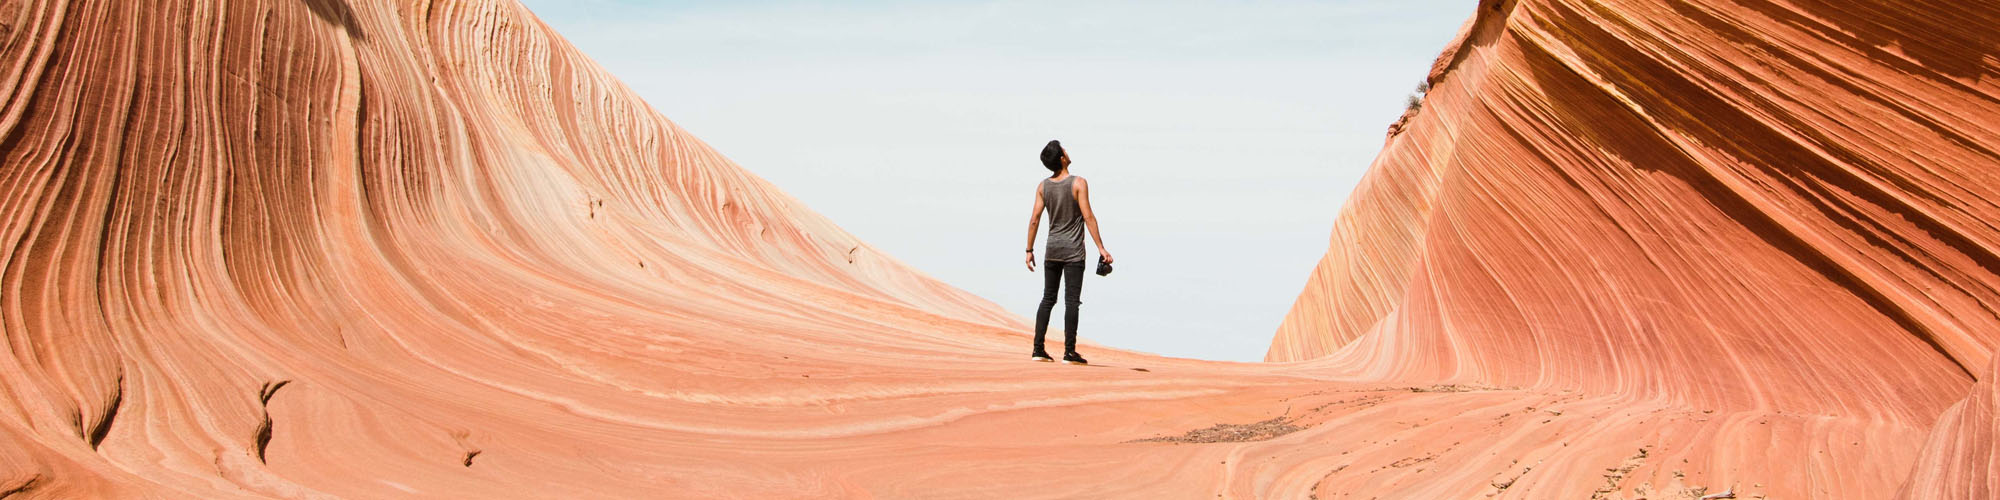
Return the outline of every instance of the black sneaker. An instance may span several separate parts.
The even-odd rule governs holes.
[[[1062,361],[1066,364],[1077,365],[1088,365],[1088,361],[1077,353],[1072,351],[1065,354]]]
[[[1046,351],[1039,349],[1035,350],[1031,356],[1032,360],[1040,362],[1052,362],[1054,361],[1050,355]]]

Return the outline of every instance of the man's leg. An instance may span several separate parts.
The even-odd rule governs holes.
[[[1043,298],[1039,304],[1036,317],[1034,343],[1034,352],[1039,353],[1044,351],[1044,345],[1047,327],[1053,307],[1056,303],[1057,289],[1062,273],[1061,263],[1044,261],[1045,284]]]
[[[1081,287],[1085,265],[1081,262],[1065,264],[1062,272],[1065,283],[1065,327],[1066,331],[1065,346],[1065,354],[1076,353],[1075,345],[1077,338],[1077,334]]]

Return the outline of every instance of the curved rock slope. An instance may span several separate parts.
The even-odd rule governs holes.
[[[1100,348],[1090,368],[1027,363],[1020,319],[885,258],[670,124],[510,0],[0,0],[0,334],[0,497],[11,498],[1219,498],[1690,498],[1732,487],[1743,498],[1979,495],[1992,441],[1989,386],[1970,387],[1986,337],[1967,304],[1983,303],[1980,206],[1991,84],[1958,45],[1981,39],[1932,17],[1978,22],[1986,7],[1729,4],[1561,2],[1486,5],[1444,62],[1431,104],[1407,123],[1356,204],[1393,208],[1343,219],[1383,248],[1352,254],[1371,286],[1345,291],[1342,321],[1371,323],[1280,351],[1322,361],[1254,365],[1173,360]],[[1868,92],[1904,97],[1820,107],[1820,100]],[[1851,28],[1799,9],[1875,20]],[[1762,79],[1695,78],[1699,71],[1742,71]],[[1812,33],[1760,44],[1757,33]],[[1841,207],[1848,219],[1796,206]]]
[[[1304,496],[1328,471],[1318,460],[1353,448],[1324,445],[1333,429],[1375,428],[1371,441],[1402,427],[1374,416],[1438,398],[1391,387],[1345,387],[1252,365],[1191,362],[1094,349],[1092,368],[1027,362],[1025,324],[999,307],[928,278],[876,252],[668,122],[511,0],[0,0],[0,353],[0,498],[695,498]],[[1374,467],[1405,458],[1402,449],[1355,452]]]
[[[1981,386],[1940,424],[1909,492],[1935,487],[1940,497],[1981,498],[1992,495],[1991,365],[2000,326],[2000,38],[2000,4],[1986,2],[1854,0],[1487,0],[1433,69],[1428,99],[1392,129],[1385,149],[1343,210],[1327,253],[1275,337],[1268,361],[1308,360],[1356,375],[1579,390],[1704,410],[1755,410],[1820,422],[1797,438],[1837,441],[1856,429],[1907,429],[1855,447],[1880,446],[1869,462],[1901,462],[1923,443],[1918,437],[1977,380]],[[1814,489],[1814,496],[1881,499],[1886,493]],[[1837,460],[1838,450],[1806,448],[1789,460]],[[1967,473],[1936,477],[1941,463],[1957,463]]]
[[[5,155],[0,168],[0,310],[7,346],[0,368],[0,487],[64,497],[134,492],[265,495],[439,493],[435,470],[500,458],[477,450],[510,439],[554,444],[546,468],[623,475],[625,456],[590,452],[626,439],[595,425],[727,434],[771,423],[768,414],[732,415],[725,408],[779,407],[867,394],[867,384],[836,372],[826,394],[798,381],[797,366],[817,361],[853,362],[979,345],[1023,328],[1016,316],[887,258],[671,124],[511,1],[72,1],[20,0],[0,2],[0,129]],[[834,430],[910,423],[822,424]],[[653,418],[677,412],[703,418],[669,422]],[[381,478],[356,486],[312,481]],[[501,439],[511,425],[528,435]]]

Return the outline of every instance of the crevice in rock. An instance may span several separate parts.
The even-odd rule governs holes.
[[[260,405],[267,407],[269,402],[278,390],[292,381],[288,380],[280,380],[278,381],[265,383],[260,390]]]
[[[302,2],[314,16],[341,29],[352,38],[358,40],[366,38],[354,10],[343,0],[303,0]]]
[[[279,389],[290,383],[290,380],[280,380],[278,381],[265,383],[260,390],[260,405],[263,411],[262,420],[253,437],[253,452],[261,463],[268,463],[265,452],[272,437],[273,423],[268,410],[268,403]]]
[[[450,432],[452,440],[462,449],[461,464],[465,467],[471,467],[476,457],[483,453],[482,449],[476,446],[471,443],[471,432],[467,430],[454,430]]]
[[[261,463],[269,464],[266,458],[266,450],[269,442],[272,436],[272,421],[266,412],[254,436],[253,452]]]
[[[96,450],[107,436],[114,421],[122,407],[124,388],[124,375],[121,373],[117,380],[117,384],[108,405],[92,427],[85,432],[84,436],[92,449]]]
[[[40,474],[35,474],[18,483],[10,486],[0,487],[0,499],[10,498],[18,494],[26,493],[33,489],[40,484],[42,477]]]

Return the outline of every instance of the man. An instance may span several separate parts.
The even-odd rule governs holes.
[[[1043,211],[1048,211],[1050,225],[1044,265],[1045,281],[1043,297],[1037,312],[1032,360],[1044,362],[1053,362],[1044,347],[1047,327],[1060,282],[1065,290],[1065,354],[1062,360],[1067,364],[1084,365],[1088,362],[1075,351],[1081,281],[1084,273],[1086,254],[1083,244],[1083,232],[1087,229],[1097,248],[1101,262],[1112,263],[1112,255],[1105,250],[1090,202],[1088,185],[1084,179],[1069,173],[1070,158],[1058,141],[1052,140],[1042,150],[1040,160],[1053,174],[1038,183],[1032,208],[1025,261],[1028,269],[1033,272],[1037,263],[1033,248]]]

